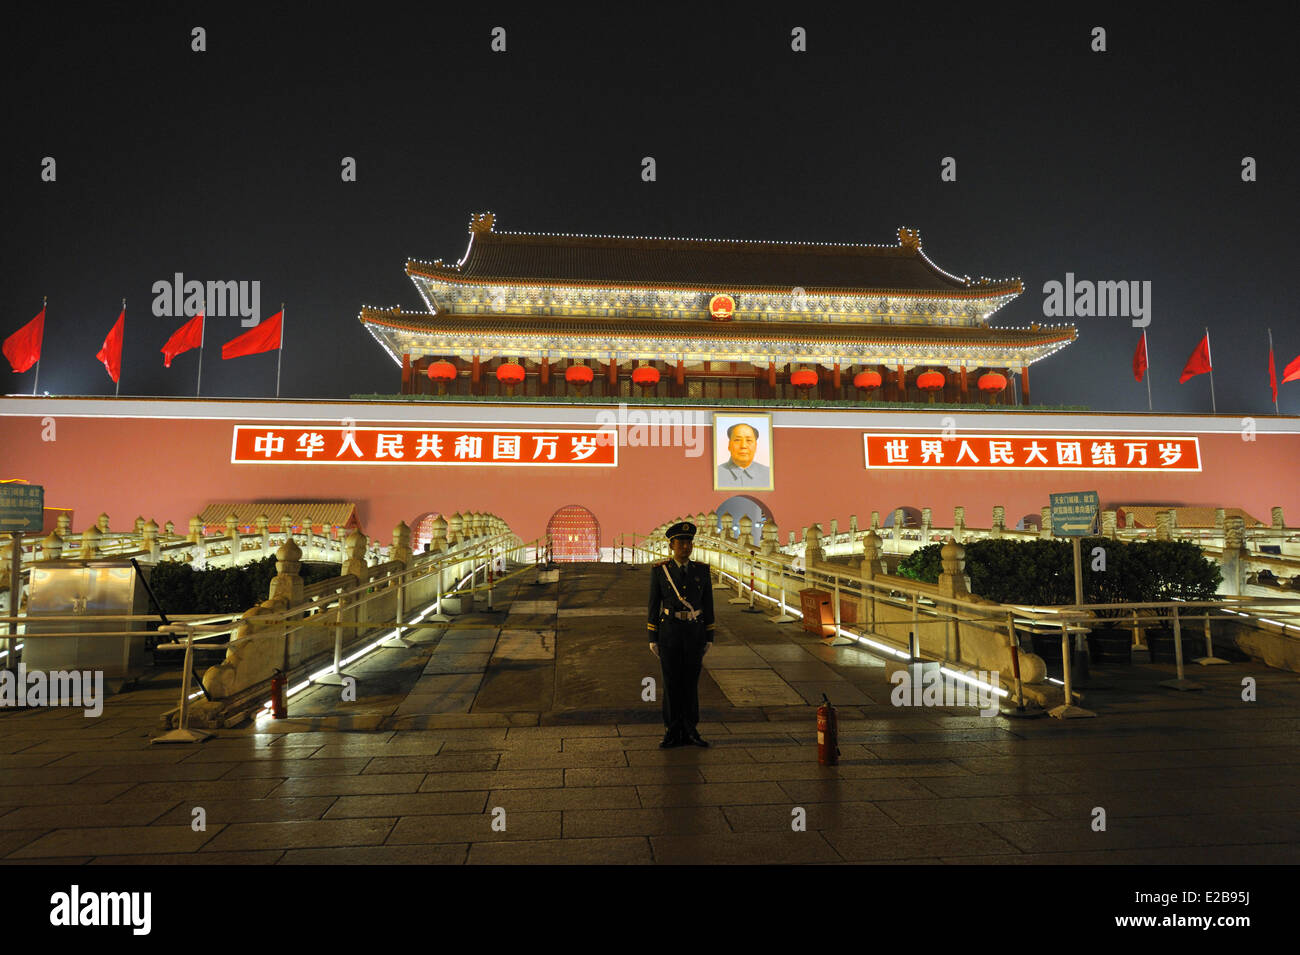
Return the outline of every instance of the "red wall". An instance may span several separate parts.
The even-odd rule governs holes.
[[[106,510],[113,530],[128,529],[136,516],[174,521],[179,532],[209,503],[314,499],[356,501],[364,531],[387,544],[394,524],[425,512],[490,511],[502,516],[525,541],[544,534],[548,518],[565,504],[580,504],[595,512],[605,542],[621,532],[644,532],[671,518],[715,507],[736,492],[712,491],[713,464],[708,439],[703,457],[687,458],[680,447],[620,447],[618,468],[580,469],[230,464],[232,426],[269,419],[115,418],[57,415],[55,441],[42,441],[42,412],[28,413],[18,401],[8,400],[0,408],[0,478],[21,478],[46,487],[46,505],[76,509],[75,531]],[[1249,443],[1238,434],[1200,434],[1203,472],[1187,474],[1032,472],[927,474],[865,470],[861,427],[785,427],[778,418],[774,442],[776,491],[754,492],[773,512],[783,539],[804,525],[838,519],[843,530],[854,512],[864,528],[874,508],[884,520],[896,506],[932,507],[935,525],[950,525],[953,505],[965,505],[968,526],[989,527],[993,505],[1005,505],[1008,525],[1048,504],[1048,492],[1097,489],[1105,506],[1140,503],[1241,507],[1267,524],[1274,504],[1285,507],[1288,525],[1300,524],[1300,434],[1259,434]],[[1189,430],[1191,418],[1144,418],[1146,433],[1156,435]],[[1117,434],[1111,415],[1073,417],[1073,426]],[[892,423],[889,430],[937,429],[939,416],[918,416],[908,428]],[[510,409],[486,407],[482,415],[507,427]],[[842,413],[828,412],[814,423],[848,424]],[[1300,432],[1295,419],[1277,419],[1274,426]],[[1059,435],[1060,417],[1041,432]],[[309,416],[301,404],[293,409],[296,419]],[[1215,427],[1232,428],[1238,419],[1226,419]],[[175,413],[171,402],[159,414]]]

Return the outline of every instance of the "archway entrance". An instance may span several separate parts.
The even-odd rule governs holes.
[[[411,524],[411,547],[414,554],[424,553],[432,538],[433,522],[441,513],[433,510],[419,515]]]
[[[550,518],[547,525],[547,535],[551,543],[554,560],[567,562],[586,561],[598,561],[600,557],[600,526],[593,513],[580,505],[572,504],[558,509]]]
[[[739,536],[739,524],[741,516],[749,516],[753,522],[752,543],[756,546],[761,543],[763,526],[773,521],[773,514],[762,501],[749,495],[736,495],[726,500],[717,508],[716,513],[719,518],[724,514],[729,514],[732,519],[732,536]]]

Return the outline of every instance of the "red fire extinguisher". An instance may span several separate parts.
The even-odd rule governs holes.
[[[286,709],[284,692],[286,684],[286,679],[282,671],[276,667],[273,673],[271,684],[271,705],[273,719],[286,719]]]
[[[837,765],[840,752],[838,746],[838,726],[837,715],[826,694],[822,694],[822,704],[817,711],[817,725],[818,759],[820,765]]]

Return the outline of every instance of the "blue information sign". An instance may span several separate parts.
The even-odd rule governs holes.
[[[1059,536],[1088,536],[1097,533],[1097,520],[1099,512],[1099,497],[1097,491],[1082,491],[1078,492],[1056,493],[1050,494],[1050,502],[1053,534]]]
[[[43,508],[44,486],[18,483],[0,483],[0,533],[39,533],[44,527]]]

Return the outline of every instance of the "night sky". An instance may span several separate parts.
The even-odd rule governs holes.
[[[124,3],[85,13],[39,6],[7,23],[4,62],[6,98],[0,336],[12,334],[49,300],[40,391],[111,396],[114,386],[94,354],[128,299],[122,395],[193,396],[197,351],[163,369],[160,347],[183,320],[152,316],[152,283],[181,271],[187,279],[260,281],[263,319],[287,302],[282,394],[290,398],[397,392],[400,373],[356,319],[361,305],[423,307],[403,268],[407,258],[458,260],[472,211],[494,211],[498,230],[892,243],[901,224],[921,230],[924,249],[940,267],[960,275],[1023,278],[1027,291],[993,320],[1020,327],[1043,318],[1043,282],[1066,278],[1152,282],[1150,345],[1156,411],[1210,411],[1209,378],[1176,384],[1181,367],[1209,326],[1219,412],[1270,414],[1266,329],[1272,326],[1279,370],[1300,353],[1296,284],[1297,134],[1292,36],[1266,17],[1228,9],[1170,19],[1090,4],[1071,12],[918,4],[896,14],[796,4],[712,14],[699,6],[629,5],[619,19],[535,5],[526,13],[475,4],[352,5],[356,19],[308,5],[266,4],[248,12],[184,3],[153,12]],[[1034,402],[1146,411],[1147,395],[1129,368],[1140,333],[1126,318],[1079,318],[1080,340],[1030,369]],[[221,362],[220,344],[244,331],[236,317],[209,320],[203,395],[261,397],[275,394],[276,353]],[[2,391],[30,394],[34,374],[13,375],[3,363]],[[1300,414],[1300,382],[1278,387],[1282,413]],[[1090,52],[1092,27],[1106,27],[1108,53]],[[791,52],[791,28],[806,27],[808,53]],[[356,157],[358,182],[340,181],[342,157]],[[191,52],[192,27],[207,28],[207,53]],[[942,157],[957,159],[957,182],[940,181]],[[641,157],[656,158],[658,181],[641,181]],[[492,27],[506,28],[507,52],[490,51]],[[1244,156],[1257,159],[1258,182],[1241,181]],[[40,181],[44,156],[56,158],[57,182]]]

